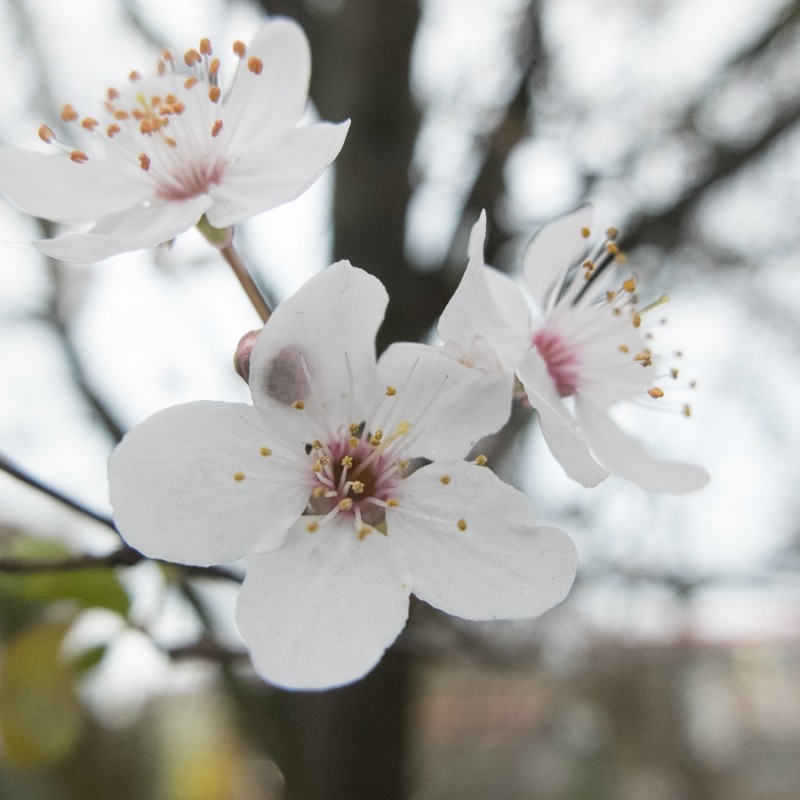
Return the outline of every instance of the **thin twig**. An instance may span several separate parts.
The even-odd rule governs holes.
[[[53,558],[0,557],[0,573],[27,574],[36,574],[110,568],[118,566],[133,566],[146,558],[134,548],[125,546],[105,555],[93,555],[85,554],[71,555]]]
[[[12,462],[0,452],[0,469],[13,477],[42,492],[66,506],[116,531],[115,524],[111,518],[87,507],[81,503],[57,490],[34,477]]]
[[[270,308],[231,241],[225,247],[220,247],[219,251],[229,264],[251,302],[264,323],[266,323],[272,313]]]

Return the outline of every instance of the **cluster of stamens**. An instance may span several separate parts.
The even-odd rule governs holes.
[[[188,93],[206,92],[207,104],[200,103],[200,117],[212,140],[217,139],[224,128],[219,108],[222,92],[218,80],[221,63],[219,58],[213,57],[210,39],[203,38],[197,48],[186,51],[183,61],[192,72],[187,78],[178,74],[172,53],[165,49],[158,62],[157,74],[165,84],[165,92],[148,94],[143,90],[135,93],[133,104],[123,105],[123,97],[130,98],[130,93],[108,88],[105,104],[108,120],[105,125],[93,117],[82,117],[70,103],[63,106],[60,117],[64,123],[73,124],[105,141],[107,155],[119,154],[124,162],[133,163],[146,173],[157,158],[160,168],[157,178],[157,195],[166,199],[187,199],[205,192],[209,186],[219,182],[224,164],[222,158],[209,152],[196,152],[187,164],[187,156],[170,155],[168,151],[177,149],[181,140],[197,150],[197,134],[183,135],[176,121],[187,111],[187,102],[198,103]],[[45,143],[58,145],[74,163],[86,163],[90,157],[84,150],[73,148],[58,139],[51,127],[42,124],[39,129],[39,136]],[[246,45],[238,40],[233,46],[233,51],[238,58],[237,71],[242,61],[252,74],[261,75],[264,63],[256,56],[246,57]],[[128,75],[132,85],[142,81],[141,73],[133,71]]]

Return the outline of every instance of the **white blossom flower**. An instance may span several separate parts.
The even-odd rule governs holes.
[[[245,558],[246,576],[238,601],[237,622],[259,672],[270,682],[290,688],[321,688],[352,682],[372,668],[406,623],[410,593],[451,614],[475,620],[534,617],[560,601],[570,589],[576,566],[575,548],[563,531],[533,525],[529,499],[496,478],[479,455],[472,463],[463,459],[477,439],[504,424],[510,400],[504,375],[491,376],[459,364],[431,346],[394,344],[375,362],[374,339],[388,299],[380,282],[343,261],[320,274],[275,310],[251,353],[249,378],[254,405],[199,401],[159,412],[129,433],[113,454],[110,465],[111,499],[119,529],[128,542],[149,556],[200,566]]]
[[[619,253],[613,231],[592,253],[586,250],[593,210],[587,206],[544,227],[529,245],[524,257],[524,282],[531,300],[530,306],[519,282],[484,264],[483,251],[486,223],[483,213],[471,232],[469,262],[459,287],[441,317],[438,330],[448,352],[456,358],[476,339],[489,343],[507,371],[515,372],[532,406],[538,411],[541,428],[549,447],[570,477],[586,486],[594,486],[612,473],[628,479],[652,492],[689,492],[702,487],[709,480],[706,471],[697,466],[659,459],[617,424],[609,411],[624,400],[661,402],[665,392],[657,383],[666,377],[657,375],[650,343],[651,332],[647,313],[666,299],[665,295],[647,308],[636,310],[636,279],[618,275]],[[689,417],[691,408],[684,403],[677,409]],[[665,379],[678,378],[678,369],[671,369]]]
[[[85,150],[60,141],[50,127],[41,126],[39,136],[63,152],[52,155],[0,147],[0,190],[26,213],[61,223],[95,223],[88,231],[66,233],[54,239],[34,242],[43,253],[65,261],[92,262],[122,252],[155,246],[171,239],[205,218],[211,226],[222,229],[295,198],[313,183],[340,151],[350,123],[297,125],[306,109],[310,67],[309,45],[300,27],[288,19],[273,19],[262,26],[249,49],[240,41],[233,46],[237,68],[227,90],[220,83],[222,68],[207,38],[183,57],[191,72],[182,74],[169,51],[163,51],[157,74],[144,78],[132,71],[127,86],[109,90],[103,113],[97,118],[80,115],[70,104],[63,107],[60,118],[88,142]]]

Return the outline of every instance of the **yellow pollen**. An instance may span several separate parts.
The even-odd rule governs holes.
[[[652,398],[657,399],[663,397],[664,393],[659,387],[654,387],[647,391]]]
[[[679,375],[679,369],[675,368],[671,368],[670,370],[670,374],[673,379],[677,379]]]
[[[391,497],[386,500],[386,505],[389,507],[396,507],[399,505],[399,501],[395,498]]]
[[[316,459],[313,466],[313,471],[318,473],[322,471],[324,465],[321,459]]]
[[[474,463],[479,466],[483,466],[487,464],[489,458],[484,454],[478,454],[474,460]]]
[[[98,120],[90,117],[85,117],[81,123],[82,127],[93,132],[99,124]]]
[[[629,278],[623,282],[623,289],[629,293],[633,293],[636,289],[636,284],[635,279]]]
[[[141,167],[144,171],[148,171],[150,167],[151,161],[149,157],[145,153],[141,153],[138,157],[139,162]]]
[[[271,455],[273,451],[268,447],[265,446],[261,447],[259,452],[262,456],[267,457]]]
[[[641,324],[641,318],[640,314],[637,313],[633,315],[632,319],[632,323],[634,328],[639,328]]]
[[[221,95],[221,89],[217,86],[213,86],[209,88],[208,95],[209,99],[214,103],[218,102]]]
[[[258,75],[262,74],[263,68],[263,63],[261,59],[251,55],[247,62],[247,67],[253,74]]]
[[[312,497],[317,498],[322,497],[325,493],[325,488],[322,486],[316,486],[312,491]]]
[[[581,230],[581,235],[584,239],[588,239],[590,237],[591,233],[590,229],[587,227],[582,227]]]
[[[220,58],[214,58],[211,62],[209,66],[209,71],[208,69],[210,75],[215,76],[218,74],[220,67]]]
[[[321,450],[322,448],[322,444],[320,440],[316,439],[312,441],[312,448],[316,450]]]
[[[457,526],[459,530],[463,532],[467,529],[467,525],[466,521],[462,518],[457,521]]]
[[[242,471],[238,471],[233,474],[233,477],[235,481],[240,482],[244,480],[245,479],[245,475]]]
[[[684,416],[688,418],[691,417],[691,409],[690,405],[686,404],[683,407],[682,412]]]
[[[389,396],[394,396],[398,393],[396,388],[391,386],[387,386],[386,391],[386,395]]]
[[[380,445],[383,435],[383,430],[377,429],[374,434],[370,439],[370,443],[374,446]]]
[[[319,527],[319,525],[317,521],[311,521],[307,523],[306,528],[309,533],[314,533]]]
[[[85,152],[76,149],[71,151],[70,156],[70,160],[76,163],[83,163],[88,161],[88,156]]]
[[[349,426],[349,430],[351,434],[356,435],[358,432],[360,426],[356,423],[351,423]]]
[[[238,57],[243,58],[246,52],[246,45],[242,42],[237,40],[233,44],[233,51]]]
[[[348,498],[344,498],[339,501],[338,506],[341,510],[345,510],[346,511],[352,509],[353,503],[352,499]]]
[[[141,76],[139,72],[135,70],[132,70],[129,74],[129,79],[131,82],[135,82],[141,79]]]
[[[398,462],[398,466],[400,470],[406,470],[409,466],[410,462],[406,459],[403,459]]]
[[[619,233],[618,229],[612,226],[607,229],[606,234],[610,240],[614,240],[618,237]]]
[[[364,483],[360,481],[354,481],[351,485],[352,491],[357,494],[360,494],[364,492],[366,487]]]
[[[198,63],[202,60],[200,54],[194,49],[189,49],[184,55],[184,60],[187,66],[191,67]]]
[[[349,446],[353,449],[355,449],[359,444],[359,440],[356,436],[351,436],[349,440]]]
[[[353,465],[353,460],[351,456],[347,455],[341,459],[341,466],[350,469]]]
[[[45,125],[41,125],[39,128],[38,133],[40,139],[48,144],[52,142],[55,137],[55,135],[51,128]]]
[[[217,119],[214,123],[211,130],[211,137],[217,137],[221,131],[223,126],[223,123],[221,119]]]
[[[292,403],[292,407],[299,410],[303,410],[305,407],[305,405],[303,401],[298,400]]]
[[[608,253],[612,255],[619,253],[619,249],[617,245],[613,242],[608,242],[605,248]]]
[[[61,113],[62,120],[65,122],[70,122],[75,121],[79,118],[78,114],[72,106],[68,104],[63,106]]]
[[[396,435],[405,435],[412,427],[410,422],[404,421],[398,424],[396,431]]]
[[[209,55],[212,53],[212,49],[210,41],[208,38],[201,38],[199,45],[200,52],[204,55]]]
[[[191,76],[184,81],[184,86],[187,90],[192,88],[199,83],[199,79],[195,76]]]
[[[623,344],[623,345],[618,346],[620,347],[618,348],[620,352],[625,354],[629,353],[629,347]]]
[[[451,481],[451,476],[445,474],[439,477],[439,482],[443,484],[444,485],[448,485]]]
[[[372,532],[372,527],[366,525],[362,525],[357,532],[357,537],[359,541],[363,541],[366,536]]]

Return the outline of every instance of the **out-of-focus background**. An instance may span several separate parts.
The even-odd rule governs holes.
[[[240,226],[235,242],[266,293],[279,301],[334,259],[347,258],[385,281],[392,301],[379,343],[427,337],[466,265],[466,235],[482,208],[489,215],[487,262],[514,271],[525,243],[544,221],[590,200],[603,227],[614,223],[645,294],[672,296],[659,342],[684,353],[681,375],[696,382],[691,417],[642,409],[625,420],[661,452],[707,465],[713,483],[693,496],[656,498],[614,477],[592,491],[571,484],[547,452],[530,412],[521,409],[491,447],[495,469],[534,498],[541,520],[571,532],[582,556],[578,582],[568,601],[535,622],[478,624],[455,621],[415,602],[409,627],[378,669],[362,682],[334,692],[291,695],[255,678],[232,624],[236,583],[152,564],[35,576],[0,575],[0,797],[18,800],[272,800],[484,800],[796,800],[800,777],[800,584],[798,362],[800,283],[800,4],[794,0],[307,0],[265,1],[0,0],[0,58],[5,79],[0,143],[38,150],[41,122],[57,129],[65,101],[89,115],[99,112],[106,88],[152,66],[164,45],[179,54],[207,35],[224,61],[234,39],[249,40],[267,12],[299,19],[313,46],[312,113],[329,120],[352,119],[351,132],[335,166],[301,199]],[[106,457],[123,432],[163,406],[201,398],[246,400],[248,391],[230,366],[236,341],[259,321],[219,257],[192,231],[159,251],[128,254],[85,268],[48,262],[26,243],[54,231],[0,203],[0,453],[39,482],[107,515]],[[0,473],[0,557],[106,553],[119,545],[110,529],[6,473]]]

